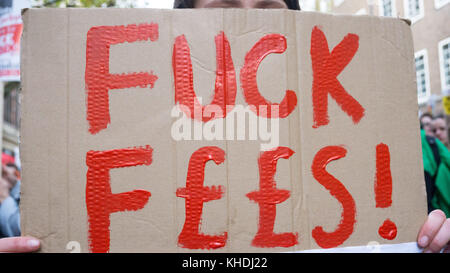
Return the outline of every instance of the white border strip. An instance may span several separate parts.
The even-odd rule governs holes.
[[[422,249],[418,247],[417,242],[404,243],[396,244],[380,244],[374,241],[364,246],[358,246],[337,248],[325,249],[318,249],[298,251],[290,252],[293,253],[418,253],[422,252]]]

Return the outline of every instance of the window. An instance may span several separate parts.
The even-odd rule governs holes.
[[[303,11],[319,11],[316,8],[316,3],[315,1],[303,0],[299,0],[299,2],[300,6]]]
[[[435,8],[438,9],[444,6],[449,3],[450,3],[450,0],[434,0]]]
[[[327,12],[329,11],[328,2],[323,0],[321,0],[319,3],[319,10],[322,12]]]
[[[341,5],[344,1],[345,0],[334,0],[334,7],[337,7]]]
[[[397,16],[396,11],[396,4],[395,0],[379,0],[379,5],[378,3],[379,9],[379,15],[382,16],[386,16],[395,17]]]
[[[416,79],[417,83],[417,92],[418,100],[419,104],[424,103],[427,101],[430,94],[429,73],[428,68],[428,64],[427,51],[425,50],[421,50],[415,54]]]
[[[357,15],[366,15],[367,13],[365,8],[363,8],[359,10],[354,14]]]
[[[12,126],[17,129],[19,128],[20,112],[19,92],[20,84],[17,82],[11,82],[5,85],[4,98],[4,104],[3,115],[4,121]]]
[[[441,83],[441,87],[443,92],[446,91],[450,91],[450,37],[440,42],[438,46],[439,48],[440,71]]]
[[[405,17],[411,20],[412,23],[414,23],[420,19],[424,16],[424,5],[423,0],[404,0],[404,5]]]

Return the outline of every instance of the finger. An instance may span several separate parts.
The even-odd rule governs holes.
[[[446,219],[430,244],[424,251],[425,252],[440,252],[446,245],[450,240],[450,219]]]
[[[24,252],[32,252],[38,250],[40,246],[40,241],[34,238],[30,237],[9,237],[11,238],[6,238],[0,239],[0,252],[13,252],[17,253]]]
[[[445,213],[440,210],[433,210],[429,215],[426,221],[422,227],[419,233],[418,239],[418,243],[420,247],[425,248],[430,244],[446,219]]]

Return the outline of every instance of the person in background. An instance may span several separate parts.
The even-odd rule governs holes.
[[[418,245],[422,248],[424,252],[438,252],[444,248],[444,252],[450,251],[450,247],[446,246],[450,239],[450,219],[446,219],[445,213],[440,210],[433,210],[429,215],[419,232],[417,239]],[[286,8],[294,10],[300,10],[298,0],[195,0],[175,0],[174,4],[174,8]],[[30,252],[39,249],[40,243],[37,239],[30,237],[15,237],[11,238],[0,239],[0,252],[4,251],[13,252]],[[425,122],[428,126],[427,120]]]
[[[424,130],[421,130],[422,153],[423,157],[424,172],[426,185],[428,207],[428,211],[430,212],[435,209],[440,209],[450,218],[450,152],[447,148],[438,138],[427,136]]]
[[[434,118],[432,122],[433,126],[433,132],[436,138],[437,138],[448,148],[449,148],[448,131],[447,123],[444,116],[442,114],[435,117]]]
[[[39,240],[31,237],[16,237],[21,235],[20,226],[20,212],[19,208],[20,196],[20,173],[18,168],[15,163],[14,157],[4,153],[2,155],[2,176],[0,179],[0,252],[30,252],[38,249],[40,244]]]
[[[2,153],[2,176],[0,180],[0,238],[5,237],[20,236],[20,212],[19,208],[20,192],[20,174],[12,156]]]
[[[435,135],[434,136],[433,118],[432,114],[431,114],[427,112],[420,116],[420,128],[424,131],[427,136],[431,136],[434,137]]]
[[[446,142],[448,143],[446,123],[443,116],[434,117],[429,113],[423,113],[420,118],[421,136],[424,172],[427,195],[428,213],[436,209],[441,209],[450,218],[450,152],[444,144]]]

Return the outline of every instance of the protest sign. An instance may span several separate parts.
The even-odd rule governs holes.
[[[364,16],[338,16],[282,10],[209,9],[197,10],[104,9],[29,9],[23,13],[24,27],[22,54],[23,103],[21,146],[23,172],[22,233],[43,239],[42,251],[63,252],[75,244],[84,252],[276,252],[366,245],[374,241],[384,244],[413,242],[426,216],[426,200],[418,123],[412,36],[408,23],[399,19]]]
[[[0,81],[20,81],[20,39],[22,32],[22,23],[20,11],[22,9],[30,7],[30,2],[27,0],[18,0],[14,1],[3,1],[0,4]]]

